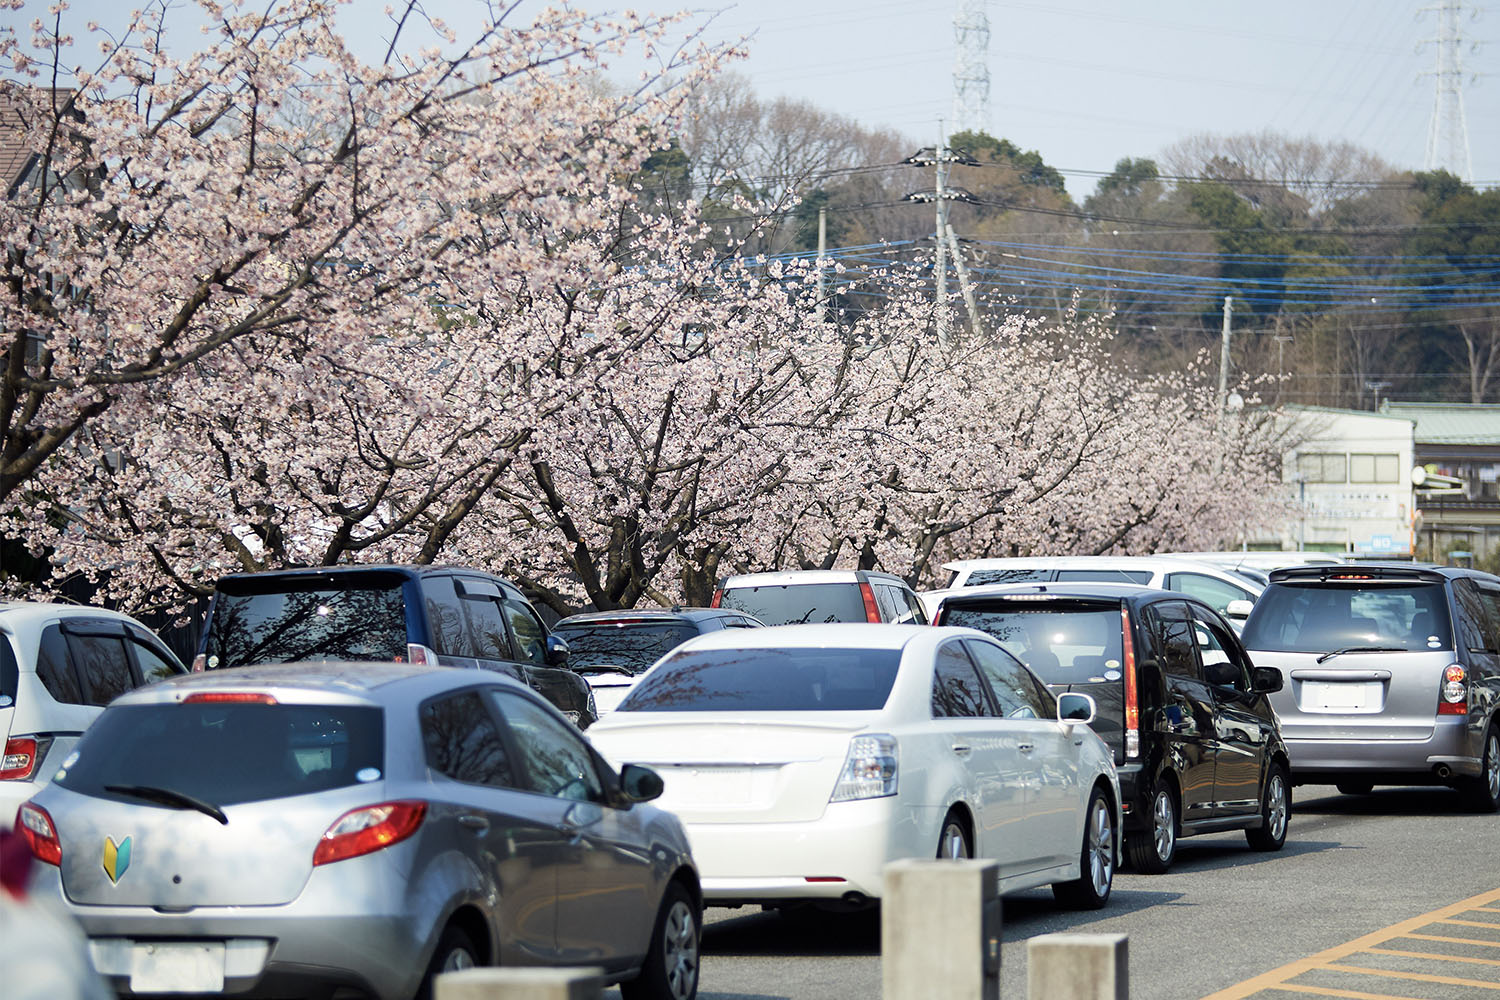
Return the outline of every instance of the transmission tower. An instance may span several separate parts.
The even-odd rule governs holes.
[[[954,23],[957,51],[954,75],[954,96],[953,119],[955,131],[988,131],[990,78],[988,67],[989,25],[984,0],[960,0]]]
[[[1435,77],[1435,97],[1429,125],[1424,170],[1443,169],[1467,182],[1473,182],[1473,171],[1463,101],[1462,87],[1465,75],[1463,60],[1464,43],[1460,23],[1465,8],[1461,0],[1442,0],[1438,5],[1422,8],[1422,13],[1436,12],[1440,21],[1438,37],[1425,40],[1422,44],[1434,44],[1438,55],[1436,70],[1425,74]],[[1471,15],[1477,12],[1470,6]]]

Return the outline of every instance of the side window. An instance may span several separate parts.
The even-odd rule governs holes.
[[[520,601],[507,597],[501,603],[504,615],[513,636],[516,660],[541,665],[546,665],[545,628],[530,606]]]
[[[1471,579],[1459,579],[1454,582],[1453,590],[1458,608],[1458,625],[1459,639],[1470,652],[1492,652],[1496,650],[1495,635],[1495,623],[1491,620],[1486,602],[1482,600],[1479,589]]]
[[[1253,600],[1253,596],[1248,590],[1210,576],[1194,573],[1172,573],[1166,577],[1166,589],[1180,592],[1199,599],[1220,613],[1224,613],[1229,603],[1236,600]]]
[[[1500,647],[1500,588],[1489,586],[1481,585],[1479,589],[1480,600],[1486,609],[1489,626],[1489,635],[1488,648],[1494,650]]]
[[[504,616],[496,599],[486,597],[464,598],[461,602],[467,614],[471,633],[473,637],[477,656],[481,658],[510,661],[516,658],[512,654]]]
[[[123,637],[112,636],[67,634],[67,644],[70,657],[77,667],[87,691],[87,704],[105,706],[117,696],[139,686],[127,657]]]
[[[510,731],[519,756],[522,789],[560,798],[599,802],[604,801],[604,788],[592,756],[577,731],[526,696],[513,692],[496,690],[487,693]]]
[[[455,591],[453,579],[449,577],[430,577],[423,580],[422,586],[428,621],[434,651],[441,655],[460,657],[474,657],[476,653],[461,602]]]
[[[1196,681],[1202,680],[1194,649],[1196,642],[1193,626],[1189,618],[1186,605],[1178,602],[1163,601],[1150,607],[1151,629],[1163,659],[1163,670],[1169,681],[1173,678],[1183,678]]]
[[[994,714],[990,709],[974,666],[957,642],[949,642],[939,647],[936,657],[931,703],[933,717],[976,717]]]
[[[925,609],[917,595],[911,590],[903,588],[899,592],[902,598],[910,609],[911,620],[918,624],[924,625],[929,624]]]
[[[1224,687],[1232,687],[1240,691],[1249,691],[1249,677],[1245,665],[1238,656],[1233,638],[1222,623],[1197,608],[1193,608],[1195,633],[1204,677],[1208,683]]]
[[[145,683],[152,683],[174,676],[180,672],[180,668],[159,654],[157,650],[142,642],[132,640],[129,645],[135,657],[139,674]]]
[[[45,628],[40,639],[37,662],[37,672],[45,687],[55,701],[67,704],[86,704],[83,688],[70,660],[66,642],[59,627],[54,624]]]
[[[496,723],[477,692],[470,691],[430,701],[422,706],[420,722],[427,764],[433,769],[457,781],[499,787],[517,787],[512,766]]]
[[[1047,718],[1053,713],[1038,696],[1036,684],[1027,670],[1012,656],[996,645],[972,640],[965,640],[964,645],[978,666],[999,706],[999,714],[1007,718]]]
[[[905,610],[898,598],[898,593],[896,588],[887,584],[875,583],[872,588],[882,620],[886,622],[894,623],[902,620]]]

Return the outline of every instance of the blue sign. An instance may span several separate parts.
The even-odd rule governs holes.
[[[1370,551],[1384,552],[1393,550],[1395,547],[1392,535],[1373,535],[1370,540]]]

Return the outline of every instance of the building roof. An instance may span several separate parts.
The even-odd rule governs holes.
[[[1500,405],[1477,404],[1388,402],[1382,405],[1382,413],[1407,418],[1416,422],[1414,437],[1416,444],[1500,445]]]
[[[63,106],[72,102],[72,91],[59,89],[35,88],[13,81],[0,81],[0,185],[6,198],[13,197],[34,169],[38,158],[26,142],[27,131],[35,122],[31,119],[37,106],[23,96],[22,90],[30,90],[43,95],[50,95],[52,103]]]

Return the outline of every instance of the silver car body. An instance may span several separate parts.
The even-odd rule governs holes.
[[[122,992],[191,989],[253,995],[319,995],[344,985],[380,998],[408,998],[416,991],[445,927],[458,926],[493,965],[602,965],[613,979],[628,979],[639,971],[666,886],[679,879],[697,900],[697,878],[682,828],[673,815],[643,803],[589,801],[451,779],[428,765],[420,710],[466,692],[517,698],[563,724],[561,714],[518,682],[490,673],[392,664],[300,663],[194,675],[121,697],[105,714],[149,707],[174,710],[192,697],[266,693],[280,706],[308,706],[319,711],[378,708],[383,728],[383,759],[340,787],[223,805],[223,821],[192,808],[168,808],[120,795],[87,794],[64,787],[66,772],[32,800],[50,816],[61,846],[60,866],[40,865],[38,892],[56,893],[88,933],[94,965]],[[314,851],[342,816],[374,803],[425,802],[425,814],[414,834],[373,852],[315,866]],[[260,752],[266,741],[244,743],[240,767],[255,775],[286,764]],[[84,739],[79,756],[116,753],[111,745]],[[338,755],[339,749],[313,745],[293,753]],[[616,776],[589,750],[606,785]],[[584,737],[564,724],[560,730],[586,748]]]

